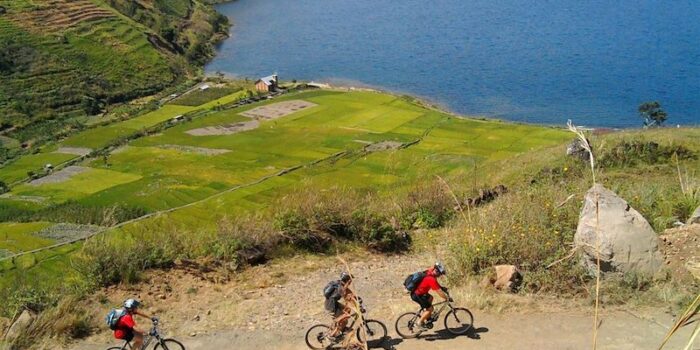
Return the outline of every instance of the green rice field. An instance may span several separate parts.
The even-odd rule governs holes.
[[[60,180],[43,184],[23,184],[12,189],[9,198],[0,198],[0,203],[25,197],[40,197],[53,204],[75,201],[87,206],[125,205],[142,208],[148,213],[166,212],[131,223],[119,229],[124,232],[146,225],[152,226],[164,222],[197,232],[216,228],[218,219],[267,208],[278,198],[305,184],[312,184],[320,190],[340,186],[359,189],[371,189],[388,195],[409,187],[422,179],[468,173],[477,165],[498,161],[535,149],[561,144],[571,136],[560,129],[457,117],[419,105],[408,99],[377,92],[350,92],[319,90],[290,94],[255,104],[210,113],[176,125],[160,133],[134,140],[103,159],[88,159],[77,165],[90,169]],[[235,93],[197,107],[170,105],[131,120],[85,131],[64,141],[65,146],[99,148],[111,139],[170,119],[175,115],[226,104],[239,98]],[[0,263],[0,272],[8,277],[27,271],[44,276],[46,271],[68,266],[61,256],[77,249],[75,245],[21,259],[21,263]],[[240,114],[258,107],[293,100],[302,100],[315,105],[267,120],[262,118],[256,127],[243,130],[235,128],[252,120]],[[55,157],[52,153],[26,157],[6,168],[0,169],[0,179],[16,179],[29,169],[49,160],[39,157]],[[46,243],[34,241],[28,230],[0,237],[0,248],[11,247],[9,240],[22,241],[22,237],[28,237],[23,244],[32,247]],[[388,142],[394,147],[375,151],[368,145]]]

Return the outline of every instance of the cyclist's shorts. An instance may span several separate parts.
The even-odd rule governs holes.
[[[411,298],[414,302],[418,303],[421,307],[421,308],[426,309],[432,306],[432,297],[429,293],[419,296],[412,292],[411,297]]]
[[[115,336],[116,338],[124,340],[128,342],[131,342],[133,339],[135,335],[132,328],[127,330],[121,330],[118,335],[117,333],[119,332],[115,332]]]

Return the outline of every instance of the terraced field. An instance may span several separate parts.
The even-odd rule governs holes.
[[[302,184],[312,184],[320,190],[341,186],[390,193],[409,187],[420,179],[453,174],[468,174],[476,165],[504,159],[532,149],[559,144],[570,137],[563,131],[557,129],[454,117],[438,111],[427,109],[407,100],[376,92],[347,92],[322,90],[290,94],[260,103],[211,113],[176,125],[160,133],[134,140],[105,159],[86,160],[81,165],[88,169],[56,182],[17,185],[10,194],[17,201],[24,197],[45,197],[48,203],[59,204],[70,200],[89,206],[106,206],[119,204],[142,208],[150,215],[106,233],[116,238],[142,225],[180,228],[200,232],[216,228],[218,219],[268,207],[278,198],[293,191]],[[226,97],[198,107],[169,105],[157,112],[111,126],[89,130],[65,141],[66,146],[95,148],[103,145],[105,141],[144,126],[170,119],[173,115],[225,103],[234,97]],[[37,256],[29,262],[11,264],[5,263],[3,276],[7,278],[28,270],[44,276],[46,268],[55,269],[56,259],[72,249],[63,246],[60,253],[42,252],[52,261],[49,265]],[[209,127],[219,127],[254,120],[245,115],[257,118],[257,127],[233,134],[193,136],[188,131]],[[266,119],[247,112],[264,105],[273,110],[300,103],[284,101],[304,101],[307,107],[275,119]],[[0,168],[0,178],[15,178],[23,165],[33,166],[46,160],[29,158],[25,163],[17,162],[10,172]]]
[[[21,127],[34,123],[44,123],[47,117],[60,121],[87,114],[83,104],[85,97],[100,99],[109,102],[122,101],[151,92],[158,91],[175,79],[168,54],[160,51],[149,42],[147,28],[127,18],[99,1],[81,0],[76,1],[60,0],[1,0],[0,5],[6,9],[6,13],[0,16],[0,76],[3,82],[0,86],[0,122],[6,125]],[[45,124],[57,130],[64,128],[64,124],[55,121]],[[24,140],[34,136],[19,132],[18,137]]]

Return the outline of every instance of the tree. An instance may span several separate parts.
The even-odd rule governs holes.
[[[644,127],[658,127],[662,125],[666,121],[668,116],[666,112],[662,109],[660,103],[657,101],[653,101],[649,102],[645,102],[640,105],[638,109],[640,117],[644,120]]]

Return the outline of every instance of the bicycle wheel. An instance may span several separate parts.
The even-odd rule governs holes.
[[[172,339],[165,339],[155,345],[154,350],[160,350],[158,349],[167,350],[185,350],[185,348],[183,344],[176,340]]]
[[[468,309],[464,308],[454,308],[447,313],[444,320],[445,329],[449,332],[455,335],[462,335],[468,332],[473,326],[473,315]]]
[[[401,314],[396,321],[395,326],[396,331],[402,338],[407,339],[414,338],[418,336],[421,332],[417,324],[419,319],[417,314],[412,312]]]
[[[386,327],[381,321],[369,319],[365,320],[364,331],[362,327],[357,329],[357,338],[362,342],[366,342],[369,347],[375,347],[379,346],[383,343],[386,338],[388,332]],[[364,335],[365,333],[368,339],[364,339]]]
[[[326,349],[331,346],[333,342],[329,339],[328,335],[331,329],[328,325],[318,324],[313,326],[306,332],[305,339],[307,346],[312,349],[321,350]]]

